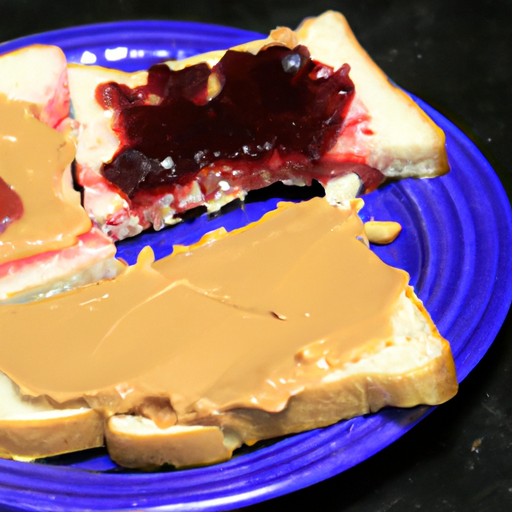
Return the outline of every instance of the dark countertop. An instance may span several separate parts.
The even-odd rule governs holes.
[[[318,14],[331,7],[345,13],[358,38],[374,59],[396,83],[430,103],[464,131],[482,149],[511,195],[511,167],[508,159],[511,142],[508,126],[512,117],[512,1],[484,0],[477,2],[438,0],[361,0],[357,2],[318,0],[314,3],[300,0],[263,0],[247,3],[234,1],[196,0],[192,2],[117,0],[76,3],[42,0],[1,0],[0,41],[72,25],[127,19],[177,19],[222,24],[263,32],[277,25],[296,26],[304,17]],[[306,503],[316,511],[462,511],[499,511],[512,510],[512,332],[510,314],[498,337],[482,361],[461,385],[459,393],[448,405],[439,408],[402,438],[370,459],[338,476],[287,496],[249,507],[250,511],[268,510],[303,509]]]

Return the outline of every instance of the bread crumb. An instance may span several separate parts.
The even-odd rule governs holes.
[[[398,222],[388,221],[376,221],[372,220],[365,223],[364,225],[365,231],[370,243],[382,245],[388,244],[394,241],[402,230],[401,226]]]
[[[483,439],[479,438],[475,440],[472,445],[471,451],[476,451],[478,454],[478,448],[481,444]]]

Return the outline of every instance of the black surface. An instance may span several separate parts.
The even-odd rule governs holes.
[[[484,152],[511,194],[511,171],[509,153],[512,143],[510,127],[512,120],[512,1],[489,1],[471,2],[443,0],[406,1],[376,0],[347,1],[255,0],[250,2],[195,0],[189,2],[120,0],[80,2],[37,0],[0,0],[0,41],[72,25],[128,19],[177,19],[222,24],[264,32],[278,25],[296,26],[304,17],[318,14],[329,8],[340,10],[346,15],[360,41],[386,73],[399,85],[427,101],[464,130]],[[343,474],[293,494],[246,508],[251,512],[267,510],[376,511],[512,511],[512,326],[509,318],[485,358],[462,384],[458,396],[437,410],[401,439],[372,458]]]

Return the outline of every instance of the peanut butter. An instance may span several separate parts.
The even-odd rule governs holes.
[[[91,222],[81,206],[79,193],[73,190],[69,166],[74,158],[75,148],[70,138],[40,121],[34,115],[34,106],[28,103],[9,100],[6,95],[0,94],[0,177],[22,202],[22,216],[14,222],[10,223],[5,230],[0,230],[0,264],[75,245],[78,236],[90,230]]]
[[[390,319],[398,298],[407,285],[408,274],[383,264],[359,239],[365,230],[356,212],[336,208],[319,198],[298,205],[284,204],[256,224],[228,235],[218,232],[194,247],[177,249],[173,255],[154,264],[151,249],[143,250],[136,265],[114,280],[102,282],[35,303],[0,306],[0,352],[0,370],[12,378],[29,395],[48,395],[59,402],[84,397],[93,407],[107,414],[132,411],[149,396],[169,399],[178,421],[239,407],[250,407],[276,412],[285,408],[289,398],[353,359],[370,352],[393,335]]]

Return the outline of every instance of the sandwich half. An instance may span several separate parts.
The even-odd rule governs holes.
[[[182,467],[210,464],[230,458],[234,449],[244,444],[329,425],[343,419],[374,412],[386,406],[411,407],[420,404],[439,404],[451,398],[458,390],[455,369],[448,342],[444,340],[409,285],[407,273],[384,264],[365,244],[366,236],[357,212],[361,204],[354,200],[348,209],[329,205],[322,197],[298,204],[283,204],[260,221],[233,233],[212,232],[194,246],[175,248],[172,256],[154,263],[150,248],[143,250],[137,263],[117,278],[26,304],[0,306],[2,328],[0,370],[16,383],[24,397],[46,397],[54,403],[86,403],[104,420],[107,448],[113,460],[124,467],[151,468],[166,464]],[[16,336],[18,343],[7,351],[7,343]],[[87,325],[90,329],[76,330],[76,325]],[[32,325],[41,326],[33,337]]]
[[[134,74],[93,66],[71,65],[69,71],[72,102],[76,120],[80,123],[77,154],[77,178],[84,190],[84,206],[100,228],[116,240],[131,236],[151,226],[157,229],[180,221],[181,215],[192,208],[204,207],[211,213],[235,198],[243,199],[248,192],[280,181],[286,184],[305,185],[317,179],[325,188],[330,203],[346,202],[360,192],[371,191],[388,178],[427,177],[442,175],[448,171],[443,133],[405,93],[392,84],[359,44],[342,14],[329,11],[317,18],[307,19],[295,32],[285,28],[275,29],[267,39],[251,42],[227,51],[212,52],[181,61],[174,61]]]

